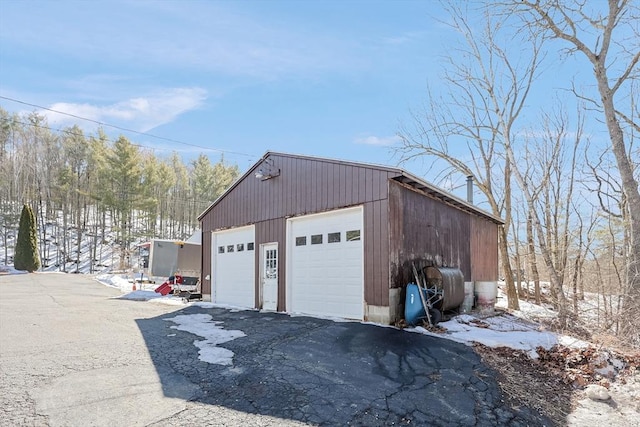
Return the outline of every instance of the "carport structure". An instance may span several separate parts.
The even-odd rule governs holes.
[[[204,296],[216,303],[269,310],[391,323],[402,317],[402,289],[411,279],[411,265],[459,267],[467,281],[498,280],[498,227],[503,223],[500,219],[398,168],[305,156],[268,152],[199,216],[202,233],[202,288]]]

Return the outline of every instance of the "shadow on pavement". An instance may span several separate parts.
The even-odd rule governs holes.
[[[448,340],[372,325],[252,311],[239,311],[191,306],[183,310],[155,318],[137,321],[161,381],[166,396],[227,407],[234,410],[321,425],[429,425],[433,426],[498,425],[553,425],[550,420],[525,407],[513,408],[505,403],[495,380],[495,372],[484,366],[472,348]],[[225,329],[242,330],[247,335],[219,345],[234,353],[232,366],[224,366],[201,361],[194,341],[203,340],[199,336],[172,328],[176,323],[165,319],[189,314],[208,314]]]

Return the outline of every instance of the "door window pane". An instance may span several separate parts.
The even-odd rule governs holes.
[[[322,244],[323,240],[323,236],[322,234],[318,234],[316,235],[312,235],[311,238],[311,244],[313,245],[318,244]]]
[[[277,279],[277,252],[276,248],[271,250],[265,250],[265,279]]]

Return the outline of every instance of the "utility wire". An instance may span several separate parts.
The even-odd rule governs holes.
[[[259,157],[250,154],[214,148],[206,147],[169,138],[155,135],[122,127],[91,119],[69,113],[34,104],[8,97],[0,95],[0,98],[5,100],[56,113],[87,121],[103,126],[114,128],[119,130],[162,140],[183,145],[206,150],[243,156],[254,158]]]
[[[55,128],[36,123],[27,122],[16,120],[12,122],[25,126],[30,126],[35,128],[46,129],[52,131],[61,133],[73,136],[82,137],[86,137],[85,133],[79,132],[75,132],[70,129],[72,128],[59,129],[61,128]],[[144,149],[148,149],[154,151],[175,151],[170,148],[166,148],[154,147],[136,143],[130,141],[131,145],[137,147]],[[113,143],[117,142],[110,138],[106,138],[106,141]],[[6,123],[10,122],[10,119],[1,119]]]

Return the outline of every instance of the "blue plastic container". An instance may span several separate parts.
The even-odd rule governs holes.
[[[418,324],[421,320],[426,319],[427,316],[425,311],[419,294],[420,290],[418,286],[414,283],[409,283],[406,288],[405,309],[405,321],[411,326]]]

